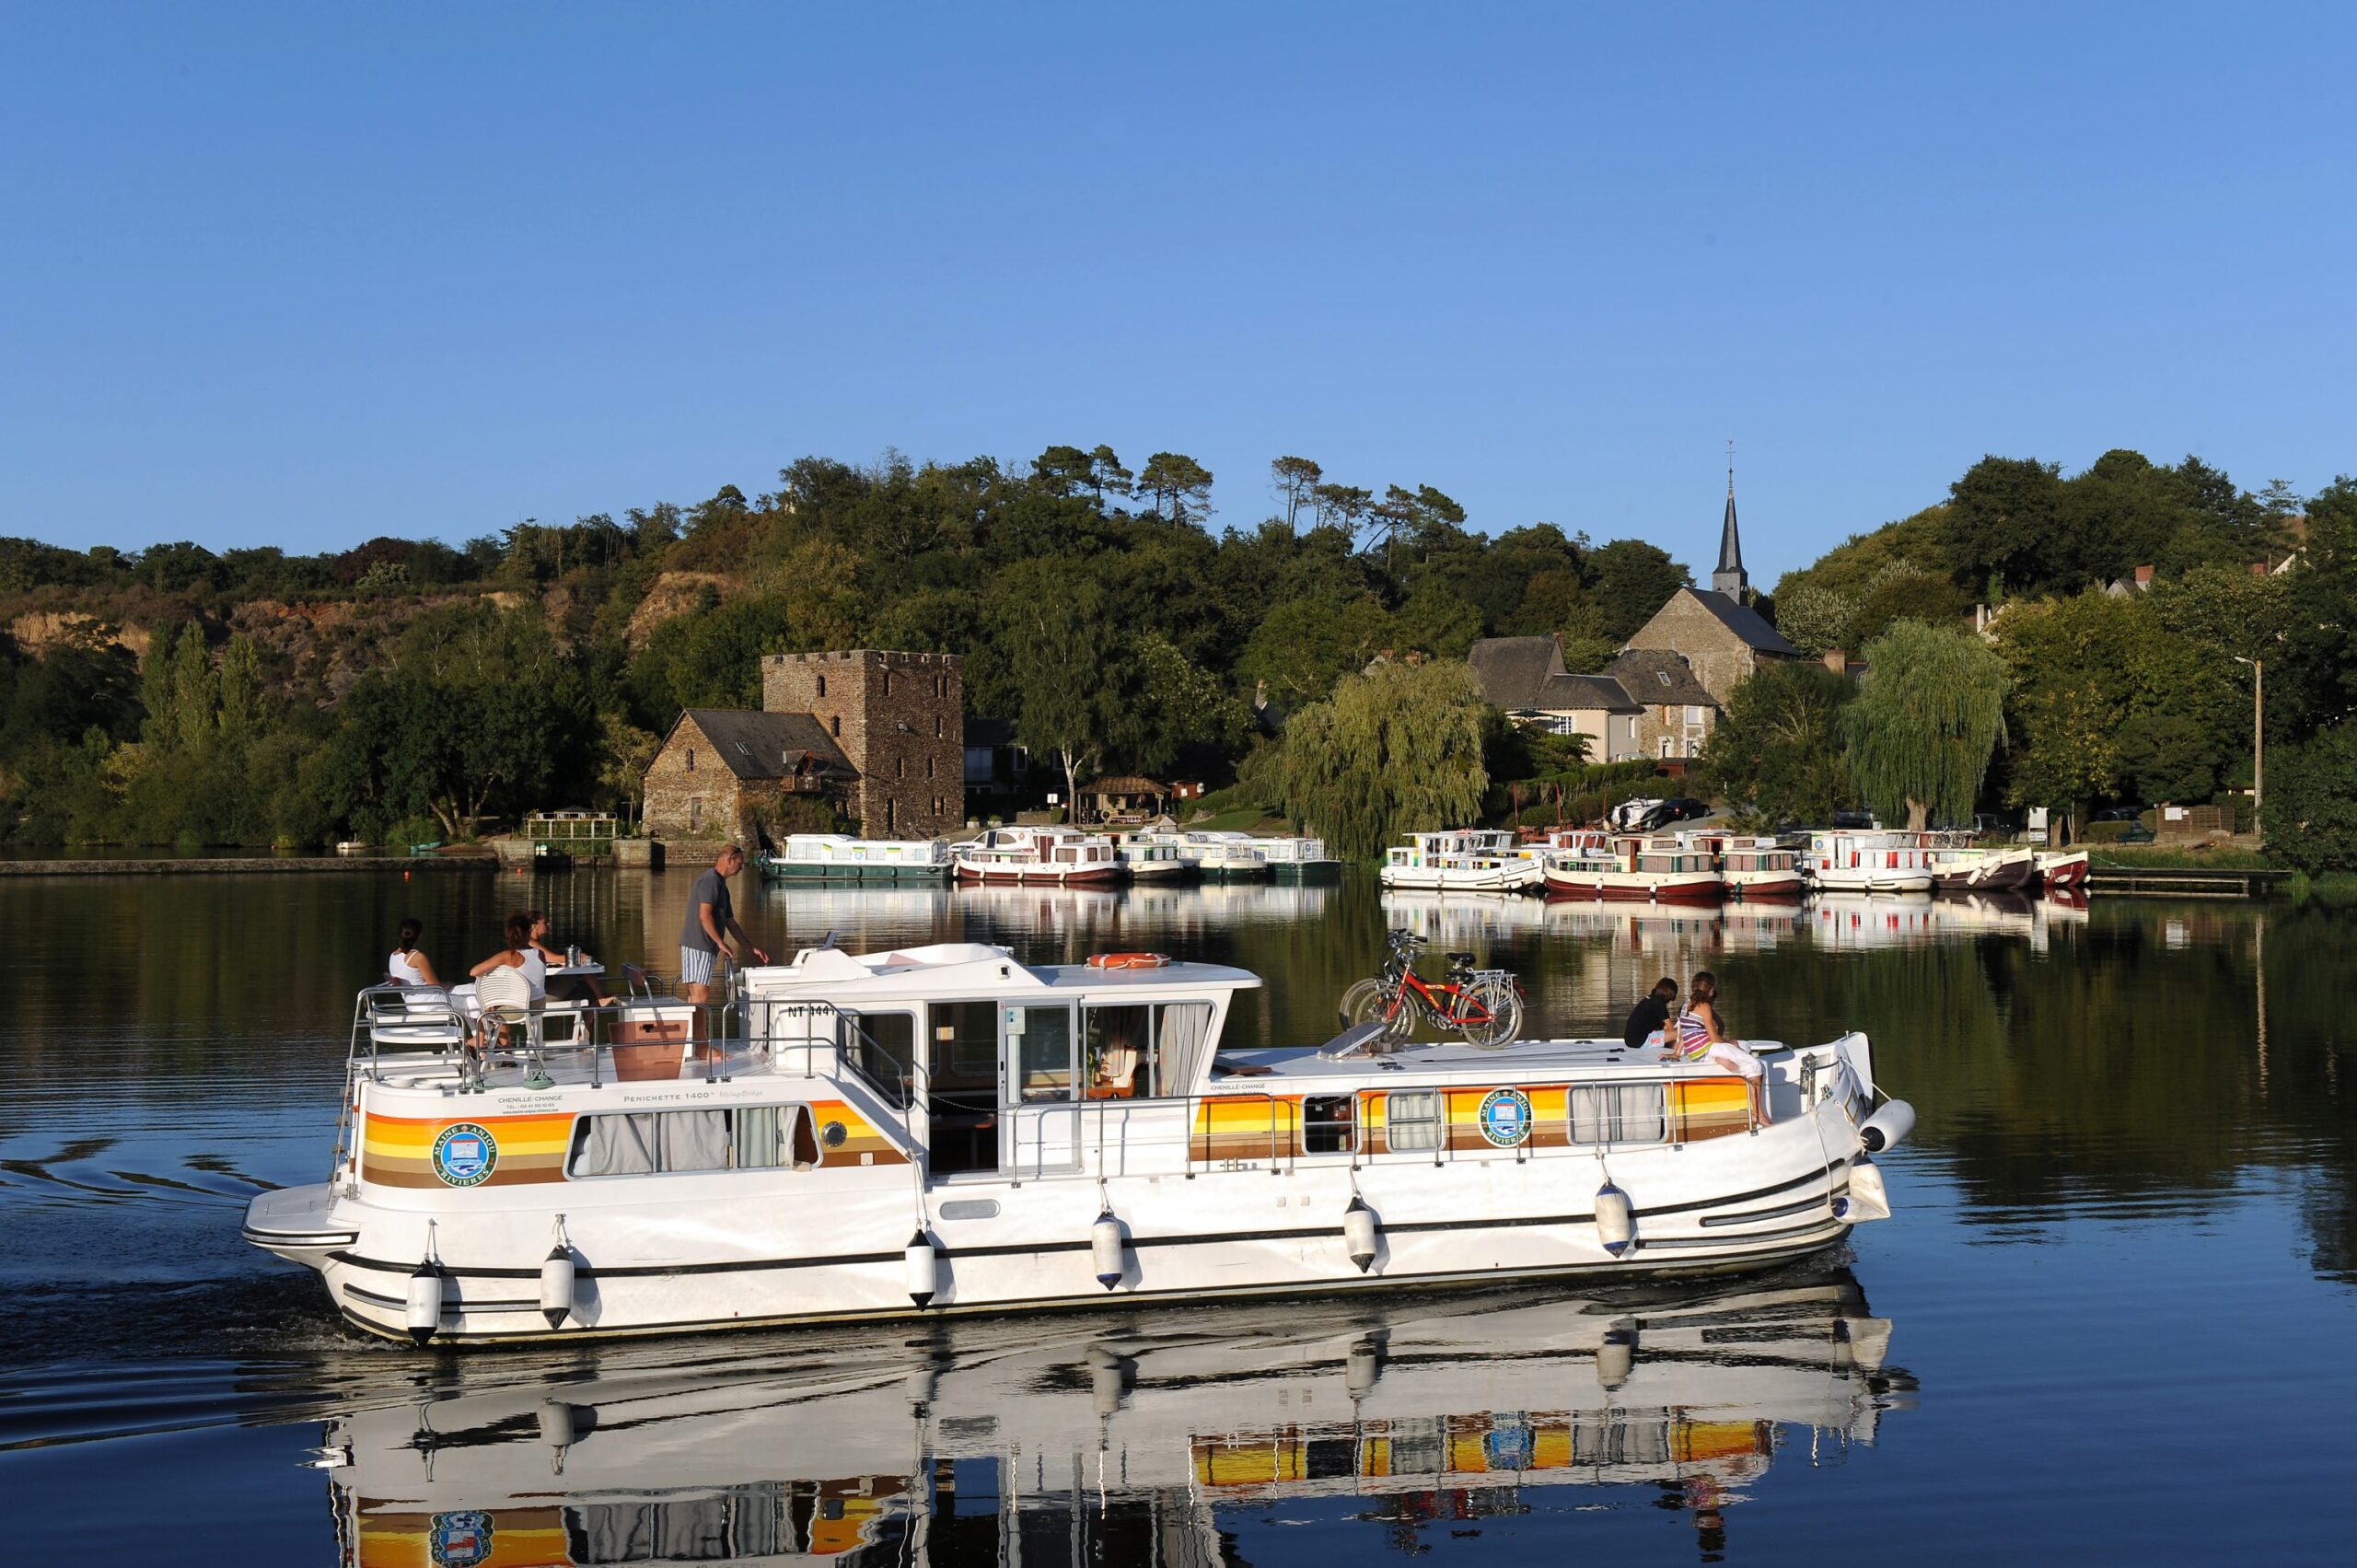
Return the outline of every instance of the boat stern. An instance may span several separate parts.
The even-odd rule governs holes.
[[[259,1195],[249,1204],[241,1232],[244,1240],[287,1260],[317,1270],[324,1268],[331,1254],[357,1243],[358,1225],[338,1216],[336,1191],[330,1184],[277,1189]]]

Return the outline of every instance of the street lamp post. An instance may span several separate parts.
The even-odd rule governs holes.
[[[2264,840],[2264,828],[2261,814],[2263,804],[2263,660],[2232,656],[2237,663],[2248,665],[2254,671],[2254,779],[2253,786],[2254,830]]]

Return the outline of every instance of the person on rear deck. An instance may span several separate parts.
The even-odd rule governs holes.
[[[1709,970],[1695,973],[1689,990],[1689,1001],[1678,1018],[1677,1040],[1672,1054],[1675,1060],[1713,1063],[1745,1078],[1757,1121],[1764,1126],[1770,1120],[1764,1092],[1764,1067],[1758,1058],[1727,1033],[1718,1010],[1716,977]]]
[[[496,1042],[505,1032],[498,1021],[500,1008],[533,1008],[543,999],[532,982],[529,965],[539,955],[529,952],[530,929],[528,918],[521,912],[508,914],[504,929],[506,947],[472,967],[470,972],[476,982],[476,999],[487,1043]]]
[[[391,983],[407,986],[435,986],[440,983],[430,962],[418,946],[423,935],[422,922],[411,916],[401,923],[395,947],[387,962],[387,978]]]
[[[732,842],[723,847],[713,867],[698,877],[693,886],[680,939],[680,995],[696,1008],[691,1020],[691,1038],[701,1040],[708,1037],[704,1007],[709,1004],[715,961],[724,951],[736,958],[732,939],[760,963],[768,963],[768,954],[753,944],[735,917],[727,880],[742,869],[747,856],[741,847]]]
[[[1664,977],[1658,981],[1651,992],[1632,1007],[1624,1025],[1624,1045],[1632,1050],[1641,1048],[1658,1034],[1666,1040],[1672,1006],[1678,993],[1678,987],[1674,979]]]
[[[541,989],[545,992],[547,969],[565,967],[568,955],[548,942],[552,924],[546,914],[538,909],[524,912],[528,924],[528,951],[540,957]],[[559,1000],[586,1000],[595,1005],[603,1006],[608,999],[592,976],[559,977]]]

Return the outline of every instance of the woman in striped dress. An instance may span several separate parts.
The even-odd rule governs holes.
[[[1689,1000],[1677,1020],[1676,1059],[1685,1061],[1711,1061],[1746,1078],[1755,1117],[1763,1125],[1770,1121],[1764,1093],[1764,1067],[1756,1056],[1727,1034],[1716,1006],[1716,980],[1711,971],[1696,973],[1689,989]]]

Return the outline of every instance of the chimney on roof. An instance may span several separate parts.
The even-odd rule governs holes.
[[[1848,668],[1847,650],[1838,647],[1827,649],[1822,660],[1827,668],[1836,674],[1846,675]]]
[[[1734,487],[1733,444],[1729,441],[1727,494],[1718,560],[1712,580],[1712,589],[1727,595],[1740,603],[1748,587],[1748,579],[1741,560]]]
[[[2134,586],[2141,590],[2150,589],[2154,575],[2154,567],[2149,564],[2137,566],[2134,570]]]

